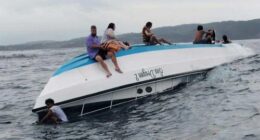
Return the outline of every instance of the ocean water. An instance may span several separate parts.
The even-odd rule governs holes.
[[[181,90],[175,93],[171,91],[160,95],[156,95],[98,114],[82,117],[77,121],[66,124],[56,126],[50,125],[35,125],[34,123],[37,119],[37,115],[31,112],[33,106],[36,98],[40,93],[49,78],[58,67],[67,60],[85,51],[85,48],[58,49],[46,49],[19,51],[0,51],[0,139],[14,140],[27,139],[25,140],[70,139],[88,139],[93,140],[107,139],[148,140],[250,140],[260,140],[260,40],[244,40],[238,42],[253,49],[257,53],[254,56],[238,60],[218,67],[209,72],[204,80],[196,80],[189,84]]]

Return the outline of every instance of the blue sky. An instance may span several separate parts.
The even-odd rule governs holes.
[[[99,34],[102,34],[108,23],[113,22],[117,24],[116,33],[118,34],[132,32],[139,32],[146,21],[153,21],[154,27],[169,26],[191,23],[203,23],[227,20],[246,20],[260,18],[260,7],[259,0],[180,0],[108,0],[0,0],[0,45],[14,44],[42,40],[65,40],[85,36],[89,34],[89,26],[93,24],[97,25]]]

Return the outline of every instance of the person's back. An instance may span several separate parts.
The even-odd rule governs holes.
[[[53,105],[50,109],[55,116],[63,122],[68,122],[68,121],[67,117],[63,111],[59,106]]]
[[[195,34],[194,41],[195,42],[199,42],[203,40],[203,36],[205,32],[203,30],[203,26],[199,25],[197,28],[197,30]]]
[[[194,42],[198,42],[202,41],[204,33],[204,31],[196,31],[195,36]]]
[[[68,119],[66,115],[60,107],[55,105],[53,99],[50,98],[45,100],[45,103],[48,109],[48,111],[45,115],[39,122],[40,123],[53,123],[57,124],[61,122],[68,122]]]

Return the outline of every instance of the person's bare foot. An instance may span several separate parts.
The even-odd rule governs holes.
[[[112,74],[111,73],[107,74],[106,78],[107,77],[108,78],[112,76]]]
[[[115,72],[116,71],[119,73],[123,73],[120,68],[115,68]]]

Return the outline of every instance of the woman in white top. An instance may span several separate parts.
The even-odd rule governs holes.
[[[129,49],[129,45],[130,44],[126,43],[128,45],[126,45],[122,42],[116,39],[116,37],[114,33],[115,28],[115,24],[114,23],[110,23],[105,31],[101,41],[102,45],[104,49],[109,49],[110,47],[108,46],[113,46],[117,48],[116,50],[118,50],[116,51],[111,51],[114,55],[115,57],[115,53],[119,50],[122,48],[126,49],[125,50]],[[119,67],[117,60],[112,57],[111,56],[112,61],[116,67],[115,70],[120,73],[124,73],[122,71]]]
[[[116,39],[114,32],[115,28],[115,24],[114,23],[110,23],[104,33],[101,41],[103,43],[109,40],[113,40]]]
[[[129,46],[126,45],[122,42],[118,40],[117,39],[114,32],[115,30],[115,24],[113,23],[109,23],[109,24],[106,30],[105,31],[101,41],[101,43],[103,43],[113,40],[113,41],[117,41],[121,46],[122,44],[122,48],[127,49],[129,49]]]

